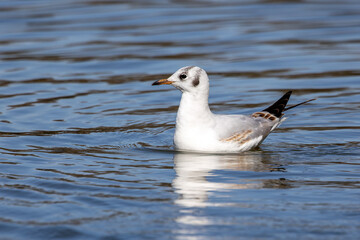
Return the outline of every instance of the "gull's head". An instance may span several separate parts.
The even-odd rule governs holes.
[[[208,93],[209,89],[209,80],[206,72],[202,69],[196,66],[188,66],[179,69],[172,75],[169,78],[156,81],[151,85],[171,85],[175,87],[183,92],[198,93]]]

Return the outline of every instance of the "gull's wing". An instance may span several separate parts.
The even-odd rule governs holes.
[[[215,130],[221,142],[233,142],[239,144],[243,144],[257,138],[260,142],[265,139],[268,134],[279,125],[280,119],[276,117],[271,114],[262,112],[258,112],[253,114],[252,116],[240,115],[216,115],[216,125]]]
[[[266,138],[269,133],[279,126],[281,122],[285,120],[283,112],[293,108],[311,101],[316,99],[311,99],[307,101],[285,108],[290,97],[293,91],[287,91],[280,99],[270,106],[262,111],[253,113],[251,116],[241,115],[216,115],[216,131],[221,141],[226,142],[234,142],[240,144],[244,144],[257,146]]]
[[[241,142],[256,138],[260,138],[264,139],[270,132],[278,126],[281,121],[281,117],[283,116],[283,112],[290,97],[293,91],[287,91],[280,99],[270,106],[261,112],[256,112],[250,116],[240,115],[216,115],[216,131],[221,141],[234,141]]]

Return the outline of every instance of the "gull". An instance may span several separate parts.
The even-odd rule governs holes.
[[[262,143],[266,137],[286,119],[283,112],[290,109],[316,99],[313,99],[285,108],[292,91],[288,91],[277,101],[272,105],[262,111],[256,112],[250,115],[225,115],[215,114],[211,112],[208,102],[209,92],[209,80],[206,71],[196,66],[186,66],[178,70],[168,78],[156,81],[151,85],[171,85],[180,90],[182,95],[176,118],[176,125],[174,137],[174,141],[175,149],[180,151],[193,152],[225,153],[230,152],[242,152],[254,149]]]

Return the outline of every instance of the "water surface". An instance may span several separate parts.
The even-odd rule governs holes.
[[[144,1],[34,1],[4,1],[0,3],[0,73],[0,238],[7,239],[358,239],[360,234],[360,112],[360,3],[356,1]],[[289,89],[294,90],[290,105],[312,98],[316,101],[288,112],[288,118],[277,131],[270,135],[259,149],[245,153],[228,155],[180,153],[173,151],[172,139],[180,92],[168,86],[151,86],[152,82],[170,75],[179,68],[188,65],[196,65],[206,69],[211,80],[210,102],[212,111],[223,114],[248,114],[265,108]]]

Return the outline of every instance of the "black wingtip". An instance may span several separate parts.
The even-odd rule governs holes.
[[[262,111],[264,111],[268,112],[275,116],[279,118],[282,116],[282,112],[283,112],[292,93],[292,91],[288,91],[288,92],[284,94],[281,98],[272,105],[267,108]]]
[[[288,110],[296,107],[307,103],[318,99],[315,98],[313,99],[311,99],[297,104],[292,106],[290,106],[284,109],[283,111],[287,111]]]

